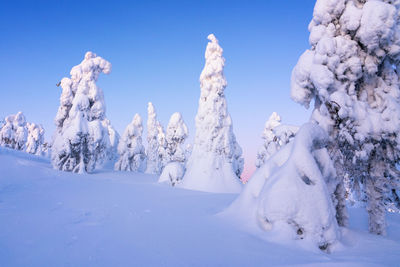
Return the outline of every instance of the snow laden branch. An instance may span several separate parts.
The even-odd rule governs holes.
[[[240,176],[243,170],[243,165],[242,150],[236,141],[235,135],[233,133],[232,121],[227,109],[227,105],[224,93],[227,83],[224,74],[224,70],[225,60],[222,55],[223,51],[214,35],[210,34],[208,38],[210,42],[208,43],[205,54],[205,66],[200,76],[200,88],[201,88],[198,112],[196,116],[196,132],[194,144],[191,155],[188,160],[186,172],[181,186],[185,188],[204,191],[215,192],[240,192],[241,188]]]

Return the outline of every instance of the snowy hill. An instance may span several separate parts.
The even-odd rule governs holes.
[[[157,183],[157,176],[127,172],[104,171],[88,175],[80,175],[55,171],[47,159],[11,150],[0,148],[0,266],[222,266],[260,266],[281,265],[332,266],[397,266],[400,261],[400,214],[388,214],[388,236],[382,237],[368,234],[367,215],[363,209],[350,209],[350,230],[344,229],[343,234],[342,246],[331,254],[303,249],[295,243],[289,244],[281,244],[270,241],[265,232],[259,233],[245,231],[245,227],[238,226],[217,215],[232,203],[236,196],[232,194],[214,194],[178,189]]]

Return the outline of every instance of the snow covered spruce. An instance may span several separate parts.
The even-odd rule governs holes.
[[[135,115],[132,121],[126,128],[120,140],[118,147],[119,158],[115,165],[115,170],[122,171],[135,171],[144,172],[146,169],[146,158],[145,151],[144,147],[142,143],[142,133],[143,131],[142,120],[139,114],[135,114]]]
[[[266,123],[262,136],[264,143],[258,152],[256,160],[256,167],[258,168],[262,166],[265,162],[283,146],[290,142],[294,137],[299,127],[294,126],[284,125],[281,124],[281,117],[275,112],[273,112]]]
[[[315,6],[313,18],[309,26],[311,48],[302,55],[293,71],[291,91],[292,99],[308,108],[313,99],[315,104],[312,119],[328,132],[334,141],[329,151],[334,160],[337,172],[341,179],[349,177],[352,190],[365,192],[369,217],[369,228],[372,233],[385,234],[385,215],[384,198],[399,199],[395,194],[399,187],[399,173],[394,165],[399,161],[400,132],[400,97],[398,68],[400,60],[399,1],[379,0],[362,1],[346,0],[318,0]]]
[[[153,174],[161,174],[162,165],[160,153],[160,141],[159,135],[161,130],[161,135],[163,134],[163,130],[161,124],[157,119],[157,115],[153,105],[150,101],[148,104],[148,109],[147,132],[147,144],[148,146],[146,151],[147,159],[147,164],[146,173]]]
[[[90,172],[97,168],[101,167],[106,161],[115,157],[115,147],[118,142],[118,135],[112,127],[105,114],[106,109],[102,90],[96,84],[98,78],[101,73],[109,74],[111,71],[111,64],[102,58],[91,52],[87,52],[83,61],[78,65],[71,69],[71,78],[63,78],[61,81],[62,93],[60,99],[60,106],[55,121],[57,128],[53,137],[52,154],[52,163],[54,168],[65,171],[70,171],[79,173]]]
[[[224,93],[227,83],[223,72],[224,68],[225,60],[222,55],[223,49],[219,46],[218,41],[214,35],[210,34],[208,38],[210,42],[208,43],[205,54],[205,66],[200,76],[200,82],[201,92],[198,111],[196,118],[196,134],[193,149],[188,161],[185,175],[181,184],[182,187],[190,189],[213,192],[225,192],[236,193],[241,191],[241,185],[240,176],[243,170],[243,164],[242,151],[236,140],[235,136],[232,129],[232,121],[227,109],[227,105]]]
[[[328,135],[322,128],[312,123],[307,123],[300,128],[294,140],[272,155],[254,174],[246,185],[242,193],[228,209],[226,213],[234,216],[239,220],[244,220],[243,224],[252,225],[267,231],[274,231],[282,238],[302,240],[325,251],[329,252],[340,238],[339,223],[347,213],[342,213],[342,206],[345,200],[342,195],[338,195],[336,191],[340,182],[336,177],[335,169],[327,151]]]
[[[186,152],[184,146],[185,141],[188,135],[188,129],[180,113],[176,111],[171,117],[166,130],[165,139],[165,144],[161,147],[160,152],[163,162],[163,170],[159,178],[159,182],[168,182],[173,186],[181,181],[185,172]]]
[[[6,147],[12,148],[13,149],[25,151],[29,153],[39,155],[43,155],[42,151],[44,142],[44,131],[43,127],[39,124],[32,123],[26,122],[25,116],[22,112],[18,112],[18,113],[14,115],[10,115],[5,118],[5,123],[0,129],[0,145]]]

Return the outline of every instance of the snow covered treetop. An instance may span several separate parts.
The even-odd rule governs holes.
[[[142,134],[143,129],[141,116],[140,115],[136,113],[131,123],[127,126],[126,131],[127,136],[141,136]]]
[[[225,60],[222,55],[224,50],[219,46],[218,41],[214,35],[210,34],[208,37],[209,42],[206,48],[205,55],[206,62],[203,70],[200,76],[200,87],[207,91],[214,91],[217,93],[222,93],[227,85],[227,82],[224,76],[223,71],[225,63]]]
[[[166,138],[170,140],[173,140],[179,142],[185,140],[188,135],[188,129],[181,115],[178,111],[171,116],[166,132]]]

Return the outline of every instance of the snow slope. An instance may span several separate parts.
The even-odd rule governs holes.
[[[222,266],[266,266],[275,265],[332,266],[396,266],[400,261],[400,215],[391,213],[388,217],[388,237],[373,236],[367,233],[367,220],[365,212],[359,208],[350,210],[350,225],[352,230],[344,230],[343,247],[331,254],[315,251],[304,250],[295,243],[287,244],[276,243],[262,231],[258,232],[244,224],[238,225],[228,218],[216,215],[229,206],[236,196],[232,194],[215,194],[179,189],[157,183],[157,176],[127,172],[104,171],[81,175],[61,172],[52,169],[50,162],[46,159],[16,151],[0,148],[0,266]]]

